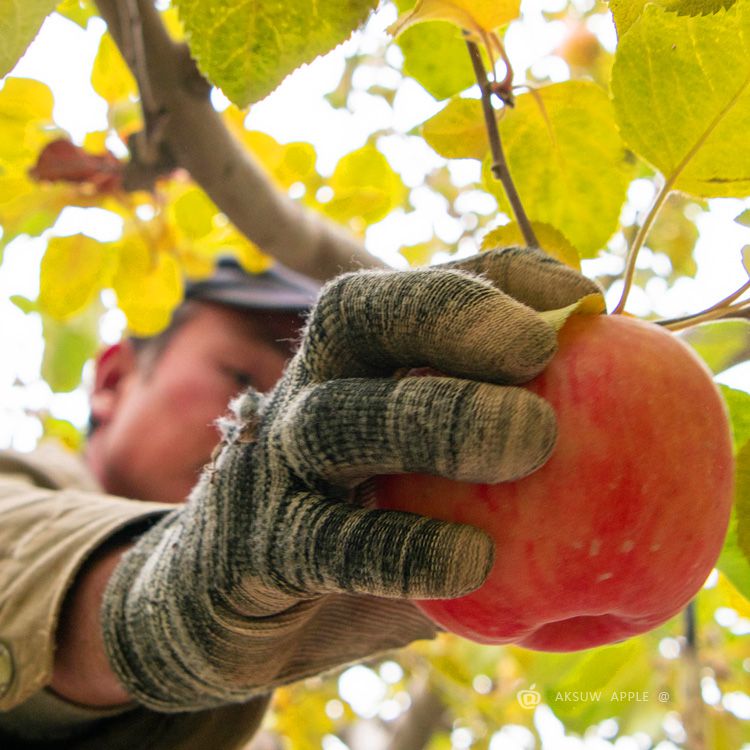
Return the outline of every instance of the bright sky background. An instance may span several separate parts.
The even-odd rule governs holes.
[[[421,87],[407,80],[400,85],[392,111],[378,99],[361,93],[353,97],[353,112],[332,109],[322,96],[337,86],[347,53],[377,48],[382,40],[385,28],[396,16],[388,7],[373,19],[366,35],[360,34],[331,54],[294,74],[271,96],[253,108],[248,120],[250,127],[268,132],[281,142],[303,140],[313,143],[319,155],[319,170],[329,173],[342,155],[362,145],[375,128],[393,126],[403,134],[442,108]],[[26,413],[43,409],[83,426],[88,416],[85,387],[69,394],[52,394],[39,375],[42,352],[41,325],[36,316],[25,316],[8,301],[11,294],[37,297],[39,264],[46,243],[41,239],[18,238],[8,246],[0,273],[0,401],[0,445],[30,450],[41,432],[38,421]],[[87,77],[105,24],[94,20],[86,30],[53,15],[12,75],[37,78],[48,84],[55,94],[55,120],[79,143],[87,131],[106,127],[106,105],[93,90]],[[665,318],[703,309],[738,288],[746,277],[740,258],[740,249],[750,242],[750,230],[732,221],[748,205],[746,201],[714,201],[698,223],[701,235],[696,253],[700,271],[695,280],[687,279],[665,294],[658,279],[644,292],[634,291],[628,308],[637,314],[654,307]],[[458,238],[462,226],[446,214],[439,198],[424,190],[413,195],[417,210],[408,217],[398,212],[369,229],[367,247],[396,266],[404,264],[397,247],[422,242],[435,230],[447,243]],[[543,57],[559,44],[565,32],[564,24],[544,22],[541,9],[558,10],[565,5],[559,0],[528,0],[524,5],[525,23],[512,26],[507,38],[508,53],[520,70],[537,59],[538,72],[547,71],[556,81],[567,78],[567,65],[557,58]],[[393,719],[408,707],[408,696],[383,701],[387,684],[398,681],[400,666],[390,661],[377,672],[360,665],[342,673],[339,693],[361,715]],[[563,738],[563,727],[548,708],[539,707],[534,720],[547,748],[611,748],[637,750],[650,746],[645,736],[608,741],[617,728],[605,722],[584,742]],[[420,139],[396,135],[381,142],[381,146],[408,186],[418,185],[425,173],[442,162]],[[83,231],[105,240],[117,237],[120,227],[95,209],[66,209],[54,230],[57,235]],[[506,726],[493,737],[491,750],[522,750],[533,747],[533,736],[522,727]],[[642,181],[631,189],[629,210],[646,211],[652,197],[650,185]],[[742,365],[722,375],[720,381],[750,392],[750,365]],[[591,27],[611,50],[615,44],[614,29],[606,16],[592,18]],[[465,183],[477,179],[479,164],[466,160],[450,166],[455,180]],[[116,341],[125,322],[118,312],[110,312],[103,322],[103,338]],[[356,84],[385,83],[392,72],[365,67],[357,73]],[[467,195],[465,208],[489,215],[497,208],[492,198]],[[619,271],[618,260],[587,262],[585,271]],[[467,747],[470,739],[456,730],[452,739],[455,748]],[[343,750],[341,741],[331,736],[324,740],[324,750]],[[640,259],[642,263],[661,263],[646,250]],[[342,708],[333,700],[329,708],[334,714]],[[673,739],[679,742],[681,727],[675,726]],[[613,289],[609,307],[615,303],[619,290]],[[469,245],[460,251],[467,255],[476,249]],[[676,747],[666,742],[659,745],[659,750]],[[222,107],[222,96],[216,95],[215,104]]]

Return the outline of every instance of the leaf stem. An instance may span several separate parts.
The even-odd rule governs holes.
[[[466,42],[481,94],[485,122],[493,160],[492,169],[493,174],[502,184],[527,246],[538,247],[539,243],[524,209],[512,178],[506,161],[491,99],[493,88],[487,77],[487,73],[477,44],[468,38]]]
[[[623,280],[624,284],[621,297],[611,314],[621,314],[624,310],[630,290],[632,286],[636,268],[637,256],[645,241],[663,205],[672,190],[673,179],[669,179],[664,184],[657,195],[643,223],[639,229],[628,252]]]
[[[679,331],[693,326],[698,324],[719,318],[732,317],[736,314],[750,310],[750,299],[737,304],[711,308],[706,312],[669,321],[658,321],[658,323],[673,332]],[[745,317],[739,315],[736,317]]]

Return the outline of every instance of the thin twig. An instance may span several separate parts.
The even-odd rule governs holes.
[[[686,315],[676,318],[656,320],[656,323],[672,330],[677,330],[673,327],[678,324],[687,323],[694,324],[696,320],[712,319],[723,315],[729,310],[738,308],[731,304],[750,289],[750,279],[734,292],[713,305],[699,312]],[[717,313],[707,318],[711,313]],[[743,302],[740,309],[744,306]]]
[[[734,317],[747,317],[739,314],[750,310],[750,300],[742,302],[711,310],[712,311],[677,319],[671,322],[667,321],[656,321],[661,325],[667,328],[673,332],[679,331],[699,324],[713,320]]]
[[[643,223],[639,229],[628,252],[625,271],[623,278],[624,285],[620,300],[610,314],[619,314],[623,312],[633,283],[638,255],[662,206],[672,190],[673,180],[667,180],[657,195]]]
[[[488,79],[480,51],[475,42],[467,39],[466,42],[474,69],[476,78],[480,88],[485,122],[493,160],[492,169],[493,174],[502,184],[527,246],[538,247],[539,243],[524,209],[509,170],[505,157],[495,115],[495,111],[492,105],[492,87]]]

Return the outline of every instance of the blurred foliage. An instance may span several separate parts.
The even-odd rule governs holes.
[[[620,43],[613,55],[599,24],[609,9],[604,3],[572,3],[544,15],[549,26],[564,24],[561,43],[544,58],[567,71],[570,81],[545,72],[553,67],[515,65],[515,107],[497,105],[498,122],[511,172],[544,250],[572,265],[594,258],[618,269],[644,215],[630,193],[635,184],[680,187],[665,202],[645,243],[654,262],[639,264],[635,281],[643,290],[655,281],[665,291],[696,276],[697,221],[711,196],[748,197],[750,105],[748,31],[750,0],[611,0]],[[367,240],[370,230],[397,214],[409,217],[427,193],[437,206],[430,235],[400,249],[409,265],[422,265],[454,253],[521,241],[520,231],[492,174],[488,142],[463,33],[451,20],[468,23],[477,39],[502,23],[499,35],[524,25],[515,2],[421,0],[416,11],[422,20],[379,49],[352,49],[340,78],[327,97],[332,106],[347,111],[364,95],[394,113],[398,96],[409,84],[444,104],[441,110],[407,133],[392,125],[374,133],[324,173],[311,142],[281,142],[273,134],[248,129],[241,107],[266,95],[295,67],[345,40],[375,4],[369,0],[321,5],[182,0],[161,13],[173,36],[185,36],[204,73],[236,103],[221,111],[226,126],[282,191]],[[54,392],[73,392],[99,344],[101,319],[117,305],[131,332],[146,335],[162,329],[182,297],[183,280],[208,275],[218,255],[231,254],[250,271],[260,271],[272,261],[236,230],[206,194],[181,171],[159,179],[152,191],[125,192],[118,179],[127,159],[129,139],[143,127],[137,86],[109,35],[104,33],[91,72],[92,87],[107,104],[107,129],[93,130],[51,170],[69,178],[48,180],[50,165],[40,163],[45,146],[71,138],[53,121],[53,94],[40,81],[8,76],[0,92],[0,251],[18,237],[41,237],[46,244],[38,299],[12,298],[23,314],[38,317],[45,343],[40,375]],[[279,747],[308,750],[335,736],[353,750],[384,748],[427,695],[442,708],[431,712],[429,749],[508,747],[540,747],[544,720],[563,722],[560,732],[610,743],[638,732],[644,748],[665,740],[686,748],[682,717],[695,709],[686,696],[695,675],[681,617],[651,633],[618,645],[575,654],[542,654],[511,647],[481,646],[446,635],[363,666],[381,692],[366,712],[334,675],[278,690],[265,727]],[[750,483],[750,395],[724,388],[738,455],[737,501],[718,576],[697,598],[699,676],[708,748],[735,750],[750,741],[750,661],[746,644],[750,626]],[[681,334],[716,374],[749,357],[748,324],[737,320],[705,323]],[[100,208],[121,229],[110,242],[54,229],[64,207]],[[4,50],[9,70],[54,2],[7,3],[23,22]],[[392,142],[429,151],[435,164],[419,181],[408,177],[386,148]],[[69,422],[39,412],[44,432],[78,448],[82,437]],[[97,12],[90,0],[64,0],[57,11],[83,27]],[[442,218],[461,228],[448,240],[439,225]],[[620,276],[603,270],[599,280],[606,289]],[[382,73],[375,83],[358,80],[361,71]],[[416,6],[406,0],[396,3],[403,18]],[[748,208],[737,217],[738,227],[749,227]],[[231,8],[242,15],[243,23],[227,21]],[[223,19],[204,34],[211,13]],[[397,659],[401,670],[394,679],[390,660]]]

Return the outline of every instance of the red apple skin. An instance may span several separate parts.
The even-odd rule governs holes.
[[[573,315],[560,332],[558,353],[544,372],[525,386],[551,402],[558,418],[558,439],[550,460],[538,471],[519,481],[491,485],[456,482],[432,476],[411,474],[378,477],[376,493],[378,507],[409,511],[484,528],[496,541],[496,560],[485,584],[472,594],[452,600],[421,601],[416,604],[434,621],[448,630],[481,643],[511,643],[541,651],[573,651],[618,641],[650,630],[679,612],[701,588],[719,555],[727,529],[733,493],[733,456],[727,410],[707,368],[692,350],[663,328],[627,317]]]

